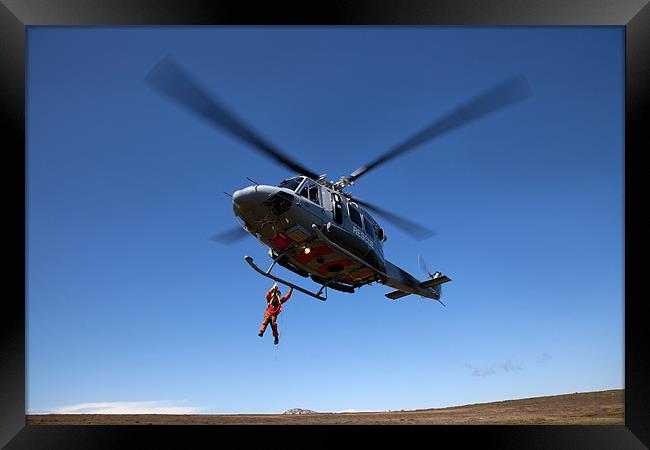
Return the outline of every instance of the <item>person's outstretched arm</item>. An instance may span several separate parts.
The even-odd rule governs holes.
[[[270,291],[267,291],[266,296],[266,300],[269,301],[271,300],[271,295],[273,291],[273,287],[268,290]]]
[[[290,288],[290,289],[286,295],[281,299],[281,303],[284,303],[290,298],[293,291],[293,288]]]

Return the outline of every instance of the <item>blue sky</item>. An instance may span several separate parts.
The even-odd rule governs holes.
[[[122,412],[277,413],[296,407],[322,411],[416,409],[623,387],[623,150],[624,31],[622,27],[471,28],[457,27],[262,28],[206,27],[28,28],[27,218],[28,412]],[[244,263],[245,254],[266,265],[266,249],[251,237],[231,246],[220,246],[207,238],[236,224],[226,192],[250,185],[246,177],[271,185],[293,174],[161,97],[144,82],[145,75],[167,53],[272,142],[308,168],[338,180],[476,94],[513,75],[525,73],[534,93],[530,98],[441,137],[365,175],[352,189],[357,196],[437,230],[438,236],[418,243],[383,221],[388,238],[384,248],[386,258],[419,277],[417,254],[422,254],[431,270],[441,270],[453,280],[442,288],[445,306],[413,295],[394,302],[383,297],[390,289],[380,285],[365,287],[354,295],[332,291],[326,303],[295,293],[279,318],[281,344],[274,348],[271,335],[257,337],[269,282]],[[286,279],[312,283],[285,271]]]

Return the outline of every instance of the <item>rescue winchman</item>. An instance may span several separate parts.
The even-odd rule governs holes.
[[[291,296],[294,288],[291,288],[284,297],[281,297],[281,293],[278,287],[277,282],[266,293],[267,306],[258,336],[262,337],[268,324],[269,324],[270,322],[274,338],[274,344],[278,345],[279,337],[277,327],[277,317],[280,313],[282,309],[282,304],[286,302]]]

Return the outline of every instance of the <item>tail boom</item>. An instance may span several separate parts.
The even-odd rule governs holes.
[[[438,272],[431,279],[421,282],[405,271],[386,260],[386,273],[390,276],[383,284],[397,289],[385,295],[387,298],[395,300],[411,294],[425,297],[440,301],[441,295],[441,284],[452,280],[448,277]]]

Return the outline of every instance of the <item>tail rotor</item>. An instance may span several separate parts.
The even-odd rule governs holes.
[[[430,279],[433,279],[442,276],[441,272],[437,271],[433,274],[428,270],[425,262],[421,255],[418,255],[418,264],[423,273]],[[441,285],[436,285],[431,288],[438,294],[439,298],[441,295]],[[447,306],[438,298],[437,300],[444,306]]]

